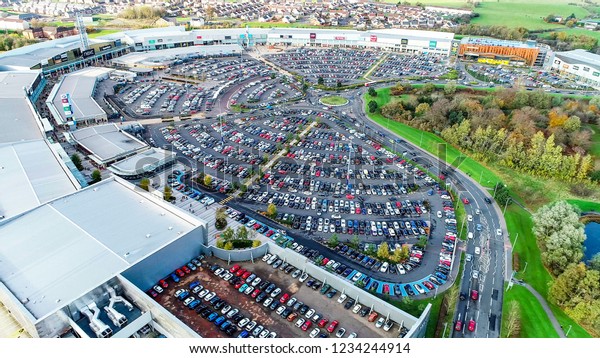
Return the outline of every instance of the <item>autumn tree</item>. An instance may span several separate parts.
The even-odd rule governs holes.
[[[377,256],[381,259],[387,259],[389,256],[389,247],[387,243],[385,242],[384,242],[380,244],[377,251]]]
[[[266,216],[273,218],[277,216],[277,208],[275,204],[271,203],[270,203],[267,208],[266,214],[268,215]]]
[[[149,191],[150,181],[148,178],[143,178],[140,180],[139,187],[142,188],[144,190]]]

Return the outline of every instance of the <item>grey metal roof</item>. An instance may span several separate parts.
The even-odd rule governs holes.
[[[17,215],[41,204],[61,196],[72,193],[77,189],[74,179],[69,177],[66,169],[53,154],[47,143],[43,140],[34,140],[0,145],[0,187],[4,188],[0,197],[0,214],[8,218]]]
[[[109,168],[109,170],[118,175],[135,175],[145,173],[143,172],[154,170],[159,165],[163,164],[169,160],[174,159],[175,153],[158,148],[151,148],[143,152],[113,164]]]
[[[97,78],[105,76],[113,70],[106,68],[98,68],[94,67],[78,71],[65,76],[58,86],[60,86],[53,92],[54,96],[51,101],[65,124],[67,121],[66,116],[62,108],[61,95],[68,93],[70,94],[72,107],[75,119],[84,119],[97,118],[105,115],[105,111],[99,106],[92,96],[96,83]]]
[[[149,193],[138,191],[131,184],[116,178],[112,178],[32,210],[18,217],[0,223],[0,279],[36,318],[40,318],[64,306],[144,258],[197,227],[201,222],[177,208],[152,197]]]
[[[83,128],[72,132],[73,138],[80,144],[102,161],[109,161],[118,157],[132,153],[147,146],[147,145],[125,132],[120,131],[118,127],[114,124],[106,124],[97,126]]]
[[[242,49],[241,45],[212,45],[210,46],[198,46],[156,50],[149,52],[133,52],[112,60],[113,63],[119,64],[132,67],[139,65],[156,66],[170,63],[178,58],[183,58],[193,54],[206,55],[241,53]]]
[[[0,68],[5,70],[28,69],[42,62],[72,49],[78,48],[80,47],[78,35],[50,41],[46,41],[23,47],[0,54]]]
[[[24,140],[40,139],[43,138],[42,134],[36,121],[36,116],[29,105],[24,88],[25,87],[29,88],[38,76],[40,72],[32,71],[15,71],[13,72],[0,72],[0,107],[2,110],[0,117],[0,124],[2,129],[0,131],[0,143],[7,143]]]
[[[587,51],[580,49],[570,51],[562,52],[556,52],[555,56],[567,63],[572,64],[580,64],[589,66],[597,70],[600,70],[600,55],[594,54]]]

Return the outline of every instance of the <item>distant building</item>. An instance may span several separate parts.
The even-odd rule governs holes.
[[[552,62],[552,69],[558,72],[562,75],[569,77],[594,88],[600,91],[600,55],[594,54],[581,49],[562,52],[556,52],[554,55],[554,59]]]
[[[28,29],[29,29],[30,25],[29,22],[18,18],[12,17],[8,17],[6,18],[0,18],[0,30],[17,31],[22,31]]]
[[[550,49],[548,46],[531,41],[522,42],[516,41],[501,40],[489,38],[478,38],[466,37],[461,40],[458,51],[458,56],[464,59],[474,60],[480,62],[493,64],[514,65],[543,66],[546,61],[546,56]]]

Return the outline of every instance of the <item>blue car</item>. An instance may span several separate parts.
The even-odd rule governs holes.
[[[238,292],[243,292],[248,288],[248,284],[244,283],[238,290],[240,291]]]
[[[198,286],[200,283],[199,281],[195,281],[189,284],[189,289],[192,289]]]
[[[231,326],[231,322],[227,321],[223,323],[222,323],[219,328],[222,331],[224,331]]]
[[[188,297],[190,293],[187,291],[183,291],[177,298],[182,301]]]
[[[220,326],[224,321],[225,323],[226,318],[223,316],[219,316],[219,317],[215,319],[214,323],[216,326]]]
[[[197,300],[192,301],[188,306],[189,309],[195,309],[201,302],[202,301],[195,299]]]
[[[172,272],[170,276],[172,280],[176,283],[180,282],[180,278],[176,275],[178,274],[173,273]]]
[[[245,330],[241,331],[237,337],[238,338],[247,338],[249,336],[249,332]]]
[[[435,272],[435,275],[440,278],[444,280],[448,279],[446,278],[448,277],[444,274],[440,272]]]
[[[211,314],[210,314],[207,319],[210,322],[214,321],[218,316],[219,315],[215,312]]]

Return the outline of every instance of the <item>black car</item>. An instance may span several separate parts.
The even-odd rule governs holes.
[[[234,325],[232,325],[228,327],[225,332],[229,337],[233,337],[234,334],[237,333],[238,328]]]
[[[414,296],[415,294],[411,286],[407,284],[404,287],[405,291],[407,292],[409,296]]]
[[[320,288],[321,286],[321,282],[317,281],[310,287],[314,290],[316,290]]]
[[[217,296],[214,297],[209,301],[212,306],[213,304],[213,306],[217,304],[217,303],[221,301],[221,299]]]
[[[487,204],[491,204],[492,202],[490,198],[486,197],[485,196],[484,200]]]
[[[311,279],[307,281],[306,284],[307,287],[311,287],[316,281],[317,280]]]
[[[271,283],[269,281],[265,281],[261,283],[257,288],[261,290],[262,291],[264,291]]]
[[[238,323],[246,317],[242,314],[239,313],[237,314],[232,317],[232,321],[237,324]]]
[[[214,305],[214,307],[216,310],[220,310],[222,308],[226,305],[227,305],[227,302],[223,300],[220,300],[219,302]]]
[[[263,291],[266,292],[268,294],[270,294],[276,287],[276,285],[272,283]]]
[[[270,304],[269,309],[272,311],[276,310],[279,306],[279,302],[276,300],[275,300]]]
[[[331,298],[336,295],[338,291],[336,289],[332,289],[325,295],[329,298]]]
[[[282,313],[281,316],[284,318],[286,318],[293,312],[292,308],[288,308],[290,307],[286,308]]]
[[[299,312],[302,316],[303,315],[308,311],[309,307],[310,306],[304,305],[300,308]]]
[[[196,312],[199,314],[204,310],[207,308],[208,308],[208,306],[204,304],[200,304],[197,308],[196,306]]]
[[[265,292],[261,292],[256,298],[256,302],[260,303],[261,302],[266,298],[268,294]]]
[[[371,308],[364,306],[366,307],[363,307],[359,313],[361,317],[364,317],[369,313],[370,309]]]
[[[212,266],[211,265],[210,270],[211,272],[215,272],[216,270],[220,268],[221,267],[217,264],[216,264]]]
[[[355,304],[355,300],[351,298],[349,299],[348,299],[344,306],[345,309],[349,309]]]
[[[202,311],[200,315],[204,318],[206,318],[213,313],[214,313],[214,311],[208,308],[203,311]]]

